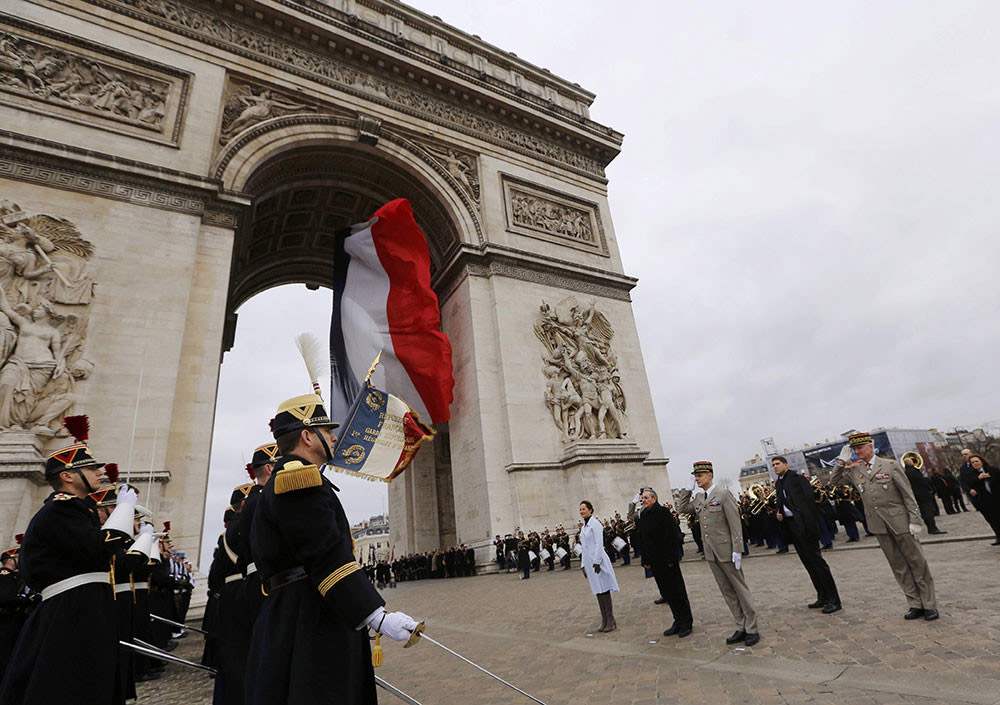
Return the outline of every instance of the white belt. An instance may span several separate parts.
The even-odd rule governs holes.
[[[102,583],[110,586],[110,581],[108,572],[93,572],[87,573],[79,574],[52,584],[42,590],[42,600],[44,601],[60,594],[81,586],[89,584],[97,584]]]
[[[115,585],[114,592],[117,594],[119,594],[131,591],[131,585],[128,583],[119,583]]]
[[[255,563],[249,563],[246,567],[246,575],[248,576],[257,571],[257,569]]]
[[[149,588],[149,582],[145,581],[140,583],[139,582],[135,583],[135,590],[148,590]]]
[[[242,579],[243,575],[241,573],[237,573],[226,577],[224,582],[228,584],[229,583],[237,581]]]

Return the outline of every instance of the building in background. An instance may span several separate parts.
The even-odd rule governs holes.
[[[376,515],[365,521],[351,527],[355,556],[360,564],[365,565],[378,562],[380,560],[389,560],[392,555],[390,544],[389,526],[389,519],[387,515]]]

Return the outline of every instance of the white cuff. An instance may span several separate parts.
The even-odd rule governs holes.
[[[125,503],[117,504],[115,508],[103,525],[103,529],[115,529],[129,536],[133,536],[133,523],[135,503]]]
[[[368,626],[371,626],[373,622],[381,616],[381,614],[385,612],[385,608],[381,606],[377,608],[356,627],[356,630],[360,630]]]
[[[130,549],[142,553],[148,558],[150,557],[153,541],[153,537],[152,533],[140,534]]]

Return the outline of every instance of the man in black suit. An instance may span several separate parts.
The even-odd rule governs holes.
[[[824,615],[839,611],[842,607],[838,591],[828,565],[821,556],[818,541],[817,507],[812,486],[805,477],[789,469],[787,461],[783,456],[776,456],[772,461],[772,466],[778,477],[775,483],[777,504],[776,517],[789,544],[794,544],[797,553],[817,592],[817,600],[808,606],[815,609],[821,608]]]
[[[904,472],[910,484],[922,518],[928,529],[928,534],[945,534],[948,533],[937,528],[934,516],[936,502],[929,481],[915,465],[911,458],[906,458]]]
[[[642,510],[637,520],[641,561],[645,568],[651,569],[661,596],[655,604],[669,603],[674,619],[673,625],[664,632],[665,636],[677,635],[680,639],[692,634],[693,618],[680,564],[682,534],[670,510],[660,505],[655,491],[647,487],[641,494]]]

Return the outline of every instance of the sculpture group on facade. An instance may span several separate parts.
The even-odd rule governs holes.
[[[0,88],[76,109],[155,128],[162,128],[166,112],[166,103],[170,87],[168,83],[105,64],[83,55],[52,47],[4,32],[0,32]]]
[[[590,216],[586,211],[569,207],[554,201],[519,192],[511,191],[511,208],[514,224],[591,243],[595,242]]]
[[[0,430],[23,430],[50,437],[59,431],[63,417],[73,404],[75,383],[91,375],[94,366],[82,356],[94,286],[88,265],[93,252],[93,245],[85,240],[70,221],[47,215],[27,215],[18,205],[6,200],[0,200]]]
[[[559,302],[554,308],[543,301],[535,328],[535,333],[548,352],[543,358],[543,370],[546,380],[545,401],[555,423],[562,433],[564,441],[587,439],[618,439],[627,437],[626,403],[617,366],[617,358],[610,346],[614,332],[606,317],[596,309],[596,301],[580,304],[574,295]]]
[[[251,86],[243,83],[234,83],[229,93],[223,113],[223,120],[219,143],[224,145],[240,132],[246,128],[271,118],[302,112],[316,112],[316,108],[306,104],[296,103],[284,96],[278,95],[268,88]]]

